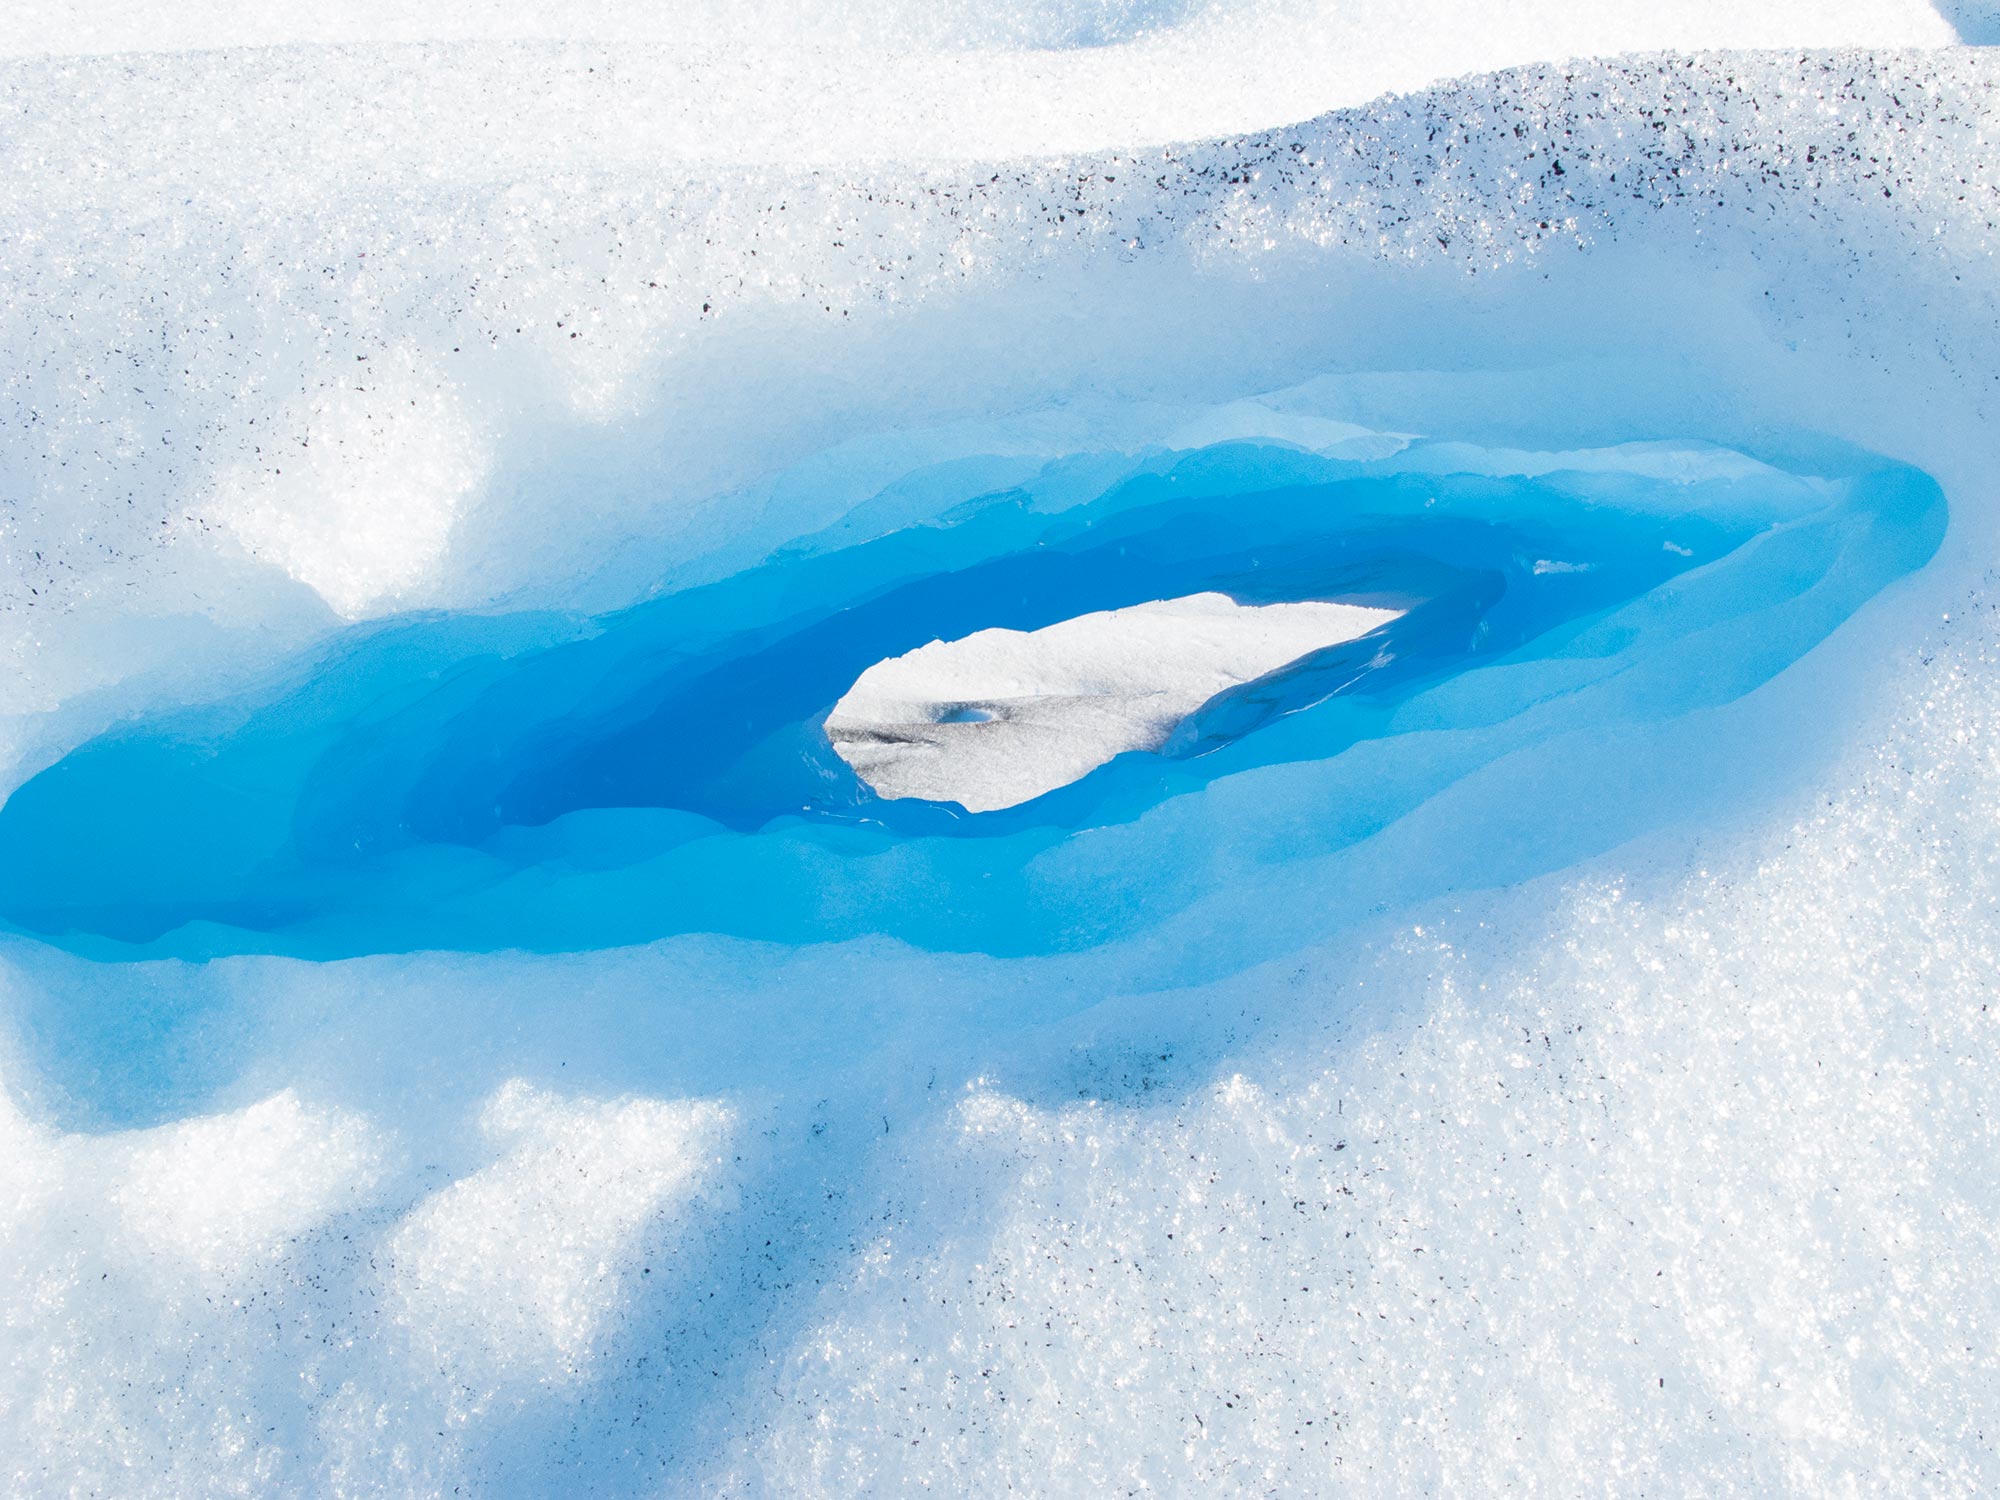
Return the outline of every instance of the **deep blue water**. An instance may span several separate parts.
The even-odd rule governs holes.
[[[727,579],[596,618],[540,613],[417,616],[346,631],[252,693],[130,724],[76,749],[0,806],[0,920],[82,952],[111,957],[266,951],[328,956],[420,948],[567,951],[703,930],[795,942],[883,931],[924,947],[1009,954],[1073,949],[1143,928],[1246,861],[1322,851],[1367,836],[1512,742],[1602,716],[1672,713],[1744,693],[1800,655],[1885,584],[1929,558],[1944,525],[1937,486],[1916,471],[1862,459],[1809,475],[1766,470],[1689,482],[1606,468],[1494,478],[1465,449],[1421,444],[1392,460],[1348,463],[1263,444],[1227,444],[1156,463],[1086,505],[1048,514],[1025,491],[972,497],[940,520],[852,546],[804,545]],[[1044,798],[992,813],[875,797],[831,750],[820,726],[832,705],[871,662],[990,626],[1035,629],[1081,613],[1213,589],[1250,604],[1326,597],[1408,608],[1401,620],[1213,700],[1159,753],[1129,753]],[[1343,751],[1399,739],[1408,752],[1349,773]],[[1260,788],[1255,811],[1208,791],[1223,781]]]

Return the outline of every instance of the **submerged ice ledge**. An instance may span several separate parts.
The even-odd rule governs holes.
[[[937,641],[867,668],[830,714],[825,728],[836,751],[879,796],[958,803],[973,813],[1012,807],[1075,781],[1123,752],[1157,749],[1190,714],[1227,689],[1254,680],[1324,648],[1359,638],[1401,616],[1405,611],[1317,601],[1246,605],[1212,591],[1086,614],[1033,631],[990,628],[951,642]]]

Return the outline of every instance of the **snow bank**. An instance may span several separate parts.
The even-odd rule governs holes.
[[[862,159],[977,159],[1160,144],[1276,125],[1460,75],[1544,60],[1660,49],[1944,46],[1982,25],[1977,5],[1934,6],[1922,0],[1754,0],[1574,5],[1561,0],[1521,0],[1504,7],[1453,0],[1334,6],[1306,0],[1017,0],[1001,5],[925,0],[696,0],[664,10],[641,0],[600,0],[557,6],[458,0],[416,9],[375,0],[282,9],[236,0],[163,7],[122,0],[36,0],[0,22],[0,56],[178,53],[199,49],[341,44],[369,80],[367,111],[416,109],[450,154],[453,176],[472,165],[457,143],[484,116],[486,144],[526,138],[570,161],[576,131],[632,162],[640,150],[685,159],[846,162]],[[320,68],[267,57],[253,65],[315,95],[302,124],[357,107]],[[590,68],[618,78],[615,93],[567,74],[575,43],[595,44]],[[368,138],[361,154],[419,144],[396,133]],[[440,99],[439,69],[455,75]],[[262,149],[239,137],[231,150]]]

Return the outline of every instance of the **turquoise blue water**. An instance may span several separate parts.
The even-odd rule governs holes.
[[[1781,669],[1938,544],[1945,511],[1935,484],[1916,471],[1862,458],[1808,474],[1737,462],[1662,480],[1616,458],[1527,478],[1473,449],[1422,443],[1389,460],[1351,462],[1242,442],[1175,456],[1084,504],[1049,513],[1026,491],[970,496],[940,519],[853,546],[805,545],[720,581],[597,618],[545,613],[416,616],[346,631],[248,694],[123,726],[67,755],[0,806],[0,922],[96,957],[587,949],[700,931],[799,942],[884,932],[921,947],[1012,955],[1075,949],[1136,932],[1240,872],[1361,840],[1522,740],[1739,696]],[[830,749],[821,726],[833,703],[871,662],[993,625],[1032,630],[1078,614],[1203,590],[1251,603],[1331,598],[1406,608],[1397,622],[1213,700],[1160,751],[1124,754],[1071,786],[998,813],[875,797]]]

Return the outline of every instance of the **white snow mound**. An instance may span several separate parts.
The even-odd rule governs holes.
[[[1244,606],[1217,591],[1081,615],[1032,632],[993,627],[952,642],[937,641],[866,669],[830,713],[826,728],[837,753],[881,796],[955,802],[976,813],[1014,806],[1075,781],[1124,751],[1155,749],[1194,711],[1226,689],[1261,677],[1318,650],[1365,635],[1401,615],[1398,610],[1316,601]]]

